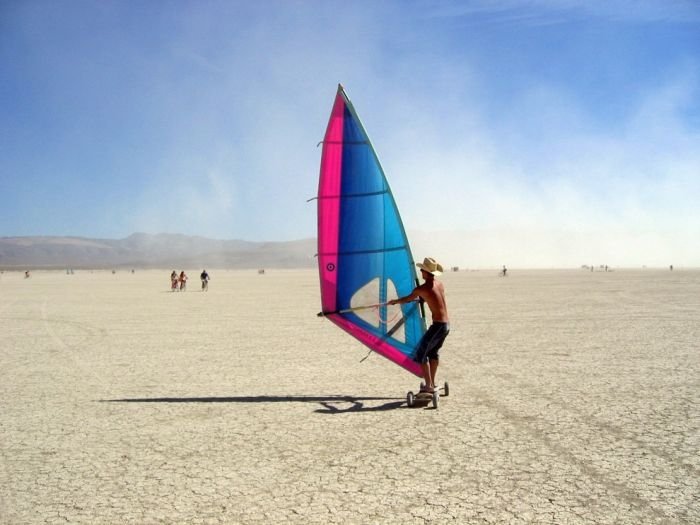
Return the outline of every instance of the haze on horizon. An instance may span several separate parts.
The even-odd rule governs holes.
[[[456,265],[553,267],[603,263],[613,266],[700,266],[700,4],[691,0],[586,2],[574,0],[490,1],[284,2],[175,2],[166,9],[159,3],[30,0],[2,3],[0,16],[0,236],[43,235],[122,238],[134,232],[177,233],[223,239],[291,240],[315,237],[316,207],[306,200],[315,196],[322,139],[338,81],[345,86],[382,162],[418,258],[430,254]]]

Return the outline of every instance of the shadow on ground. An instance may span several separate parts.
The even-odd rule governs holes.
[[[316,410],[317,413],[332,414],[352,412],[385,411],[400,408],[405,405],[405,401],[394,398],[380,397],[359,397],[343,395],[317,396],[264,396],[237,396],[215,397],[165,397],[143,398],[131,398],[100,400],[100,402],[115,403],[243,403],[247,404],[264,403],[316,403],[325,407]],[[366,402],[391,401],[383,404],[366,406]]]

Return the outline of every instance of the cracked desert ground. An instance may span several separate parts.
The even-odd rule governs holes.
[[[199,269],[189,269],[189,291],[169,292],[170,268],[159,271],[34,272],[28,280],[22,272],[3,272],[0,285],[0,524],[312,523],[392,523],[699,524],[700,520],[700,270],[641,269],[594,272],[579,270],[511,270],[508,278],[499,278],[496,271],[463,271],[444,274],[453,329],[443,349],[440,376],[450,382],[450,396],[441,400],[439,409],[405,407],[406,392],[417,388],[419,380],[376,354],[361,362],[367,350],[327,320],[316,317],[319,306],[318,276],[315,270],[210,271],[210,292],[199,291]]]

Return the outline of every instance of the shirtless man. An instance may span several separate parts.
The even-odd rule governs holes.
[[[439,350],[450,331],[444,288],[443,284],[434,278],[443,272],[443,267],[431,258],[425,258],[423,262],[415,265],[420,268],[424,283],[416,288],[407,296],[389,301],[390,305],[405,303],[421,299],[427,303],[432,315],[432,324],[422,338],[418,345],[415,360],[421,364],[425,383],[424,392],[432,393],[436,389],[435,380],[437,370],[439,363]]]

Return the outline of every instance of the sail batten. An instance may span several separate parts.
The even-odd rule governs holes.
[[[403,251],[408,247],[404,246],[384,248],[380,248],[371,250],[361,250],[341,252],[328,252],[318,255],[325,255],[329,256],[334,255],[334,256],[343,255],[364,255],[374,253],[380,253],[396,251]]]
[[[379,191],[371,192],[359,194],[335,195],[327,195],[315,197],[318,199],[344,199],[360,197],[365,197],[382,195],[388,193],[388,190],[383,190]]]
[[[324,137],[317,199],[318,213],[318,259],[323,315],[368,347],[416,375],[421,375],[420,367],[413,359],[418,341],[425,331],[425,322],[416,304],[387,306],[389,300],[409,294],[416,284],[416,270],[399,212],[379,160],[356,113],[343,89],[339,87]]]

